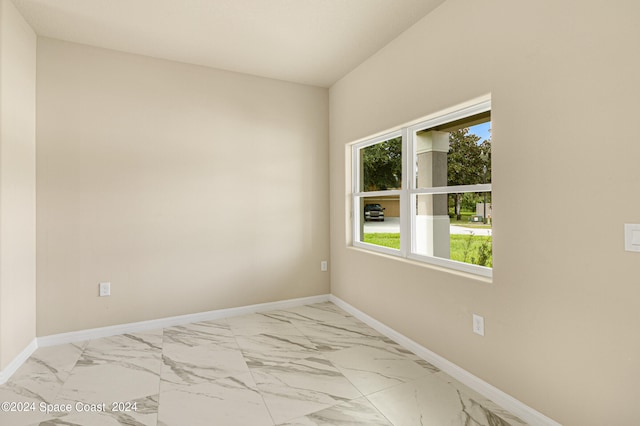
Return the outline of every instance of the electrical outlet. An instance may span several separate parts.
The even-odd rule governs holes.
[[[328,262],[326,261],[321,261],[321,271],[326,272],[328,269]]]
[[[110,296],[110,282],[102,282],[100,283],[99,284],[99,296],[102,297],[106,296]]]
[[[484,336],[484,318],[481,316],[474,314],[473,315],[473,332],[481,336]]]

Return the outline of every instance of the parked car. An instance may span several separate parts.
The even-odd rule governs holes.
[[[364,207],[364,217],[365,221],[375,220],[384,221],[384,208],[382,208],[380,204],[366,204]]]

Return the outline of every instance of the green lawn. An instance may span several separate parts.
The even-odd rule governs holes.
[[[492,237],[490,236],[450,235],[450,255],[452,260],[469,263],[479,264],[480,252],[483,242],[488,243],[488,248],[489,252],[487,261],[484,266],[492,267],[492,256],[491,249]]]
[[[364,233],[364,242],[396,249],[400,248],[400,233]]]
[[[488,258],[485,266],[492,267],[492,262],[491,245],[492,237],[487,236],[450,235],[450,258],[457,261],[469,263],[478,264],[481,257],[481,247],[483,242],[487,242],[489,251]],[[399,233],[368,233],[364,235],[364,242],[396,249],[400,249],[400,237]]]

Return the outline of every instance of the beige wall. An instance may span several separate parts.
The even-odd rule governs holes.
[[[38,38],[37,155],[37,299],[39,336],[122,323],[329,293],[329,274],[320,272],[320,262],[328,257],[328,90],[221,71],[47,39]],[[98,298],[98,282],[110,281],[112,296]]]
[[[35,125],[36,35],[9,0],[0,0],[0,370],[4,369],[35,337],[35,180]]]
[[[332,293],[555,420],[567,425],[640,424],[636,398],[640,372],[640,285],[637,277],[640,254],[623,251],[623,223],[640,223],[638,163],[640,152],[636,129],[640,86],[639,27],[640,3],[633,1],[601,2],[596,0],[563,2],[548,0],[536,2],[449,0],[332,87],[330,91]],[[348,246],[348,143],[488,93],[492,93],[494,244],[494,277],[492,283],[353,249]],[[521,219],[533,199],[548,212],[533,221]],[[485,316],[486,337],[472,334],[472,313]]]

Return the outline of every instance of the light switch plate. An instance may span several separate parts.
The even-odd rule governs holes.
[[[640,252],[640,224],[624,224],[625,232],[625,251]]]

